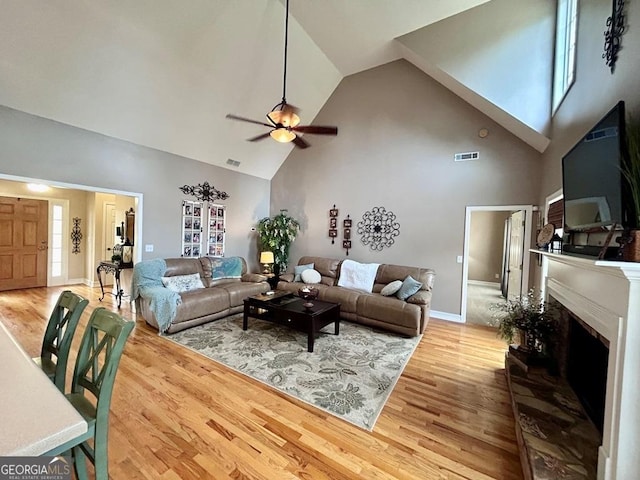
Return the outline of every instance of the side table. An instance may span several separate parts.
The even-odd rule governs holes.
[[[120,274],[123,268],[119,263],[103,261],[102,260],[97,268],[97,273],[102,295],[98,300],[102,302],[105,296],[105,293],[101,273],[108,274],[113,272],[116,284],[116,293],[112,293],[116,298],[118,310],[121,308],[121,303],[124,292],[121,287]]]

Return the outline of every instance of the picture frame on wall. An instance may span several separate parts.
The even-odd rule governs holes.
[[[343,248],[346,249],[351,249],[351,241],[349,240],[343,240]]]
[[[338,230],[336,229],[330,229],[329,232],[329,237],[337,237],[338,235]]]
[[[329,216],[332,217],[337,217],[338,215],[338,210],[337,208],[333,208],[329,210]]]
[[[345,228],[344,231],[344,239],[349,240],[351,237],[351,229],[349,228]]]
[[[346,228],[351,228],[352,226],[352,220],[350,219],[344,219],[343,222],[343,227]]]
[[[337,228],[337,218],[333,217],[331,218],[330,219],[330,228],[333,229]]]

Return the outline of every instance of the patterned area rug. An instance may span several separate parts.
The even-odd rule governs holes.
[[[314,353],[307,352],[307,335],[303,333],[260,320],[250,319],[248,331],[242,331],[242,313],[164,337],[314,406],[367,430],[372,430],[377,418],[409,359],[420,341],[421,337],[406,338],[395,334],[344,321],[340,322],[340,334],[335,337],[333,323],[326,327],[315,341]]]

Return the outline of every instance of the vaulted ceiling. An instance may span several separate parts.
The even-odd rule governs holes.
[[[228,112],[260,120],[281,99],[284,22],[284,0],[114,0],[102,1],[68,0],[50,2],[43,0],[0,1],[0,104],[95,132],[265,178],[271,178],[290,152],[293,145],[269,141],[249,143],[245,139],[264,132],[262,127],[224,119]],[[485,4],[487,0],[291,0],[287,100],[300,108],[303,124],[311,122],[343,77],[401,58],[407,59],[447,86],[449,75],[441,75],[421,50],[412,46],[411,34]],[[547,145],[540,129],[525,124],[473,92],[456,92],[501,123],[540,151]],[[237,168],[228,166],[228,158],[241,163]],[[456,91],[456,78],[449,86]]]

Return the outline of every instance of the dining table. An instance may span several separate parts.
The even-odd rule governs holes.
[[[6,327],[0,321],[0,457],[9,456],[39,456],[73,439],[87,431],[87,423],[62,393],[26,352]]]

